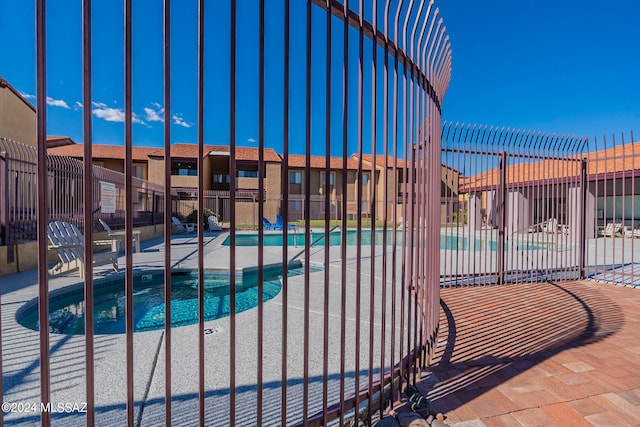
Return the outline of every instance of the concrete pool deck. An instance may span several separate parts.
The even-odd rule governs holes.
[[[341,289],[342,261],[339,256],[339,247],[330,247],[330,264],[324,268],[324,247],[313,247],[309,254],[310,265],[323,268],[309,274],[309,315],[311,331],[323,331],[325,273],[328,273],[330,301],[327,305],[329,322],[329,401],[338,399],[340,387],[339,361],[341,352],[346,356],[346,394],[353,392],[356,349],[360,356],[361,380],[366,381],[369,373],[368,337],[371,326],[374,331],[374,376],[378,375],[380,346],[379,323],[369,324],[369,283],[372,261],[369,247],[363,247],[359,271],[355,251],[350,249],[345,260],[347,280],[346,347],[340,349]],[[37,296],[37,272],[33,270],[1,278],[2,302],[3,384],[5,402],[39,402],[39,334],[18,324],[14,314],[24,304]],[[134,333],[134,392],[136,425],[147,426],[164,424],[165,331]],[[126,415],[126,379],[125,334],[95,336],[95,354],[96,425],[116,425],[124,422]],[[198,401],[198,329],[196,324],[172,329],[172,418],[175,425],[197,425]],[[205,356],[206,421],[208,425],[228,425],[230,318],[206,321]],[[51,401],[55,403],[85,402],[85,377],[84,336],[50,334],[51,374]],[[256,418],[256,373],[257,313],[256,309],[236,314],[236,400],[239,425],[253,425]],[[287,294],[288,338],[287,349],[288,423],[301,419],[303,380],[303,331],[305,276],[293,276],[288,279],[289,286]],[[267,425],[280,425],[282,316],[284,296],[282,291],[277,297],[264,304],[264,419]],[[309,362],[311,413],[321,409],[323,345],[321,333],[310,340]],[[172,235],[171,256],[173,267],[195,268],[197,264],[197,237],[193,235]],[[206,233],[204,247],[205,269],[229,268],[229,247],[221,245],[228,233]],[[156,269],[164,267],[164,243],[161,238],[143,242],[143,252],[133,254],[134,270]],[[484,422],[484,417],[462,417],[464,404],[444,406],[456,393],[446,393],[436,385],[432,395],[438,408],[448,414],[452,423]],[[461,324],[472,326],[478,323],[472,315],[474,307],[483,310],[482,302],[465,307],[470,319],[457,321],[457,333],[466,332],[456,340],[457,351],[466,340],[475,341],[484,334],[473,337],[474,328],[462,330]],[[257,262],[256,247],[237,247],[236,260],[238,268],[253,267]],[[10,413],[5,416],[6,425],[39,425],[39,414]],[[52,291],[81,281],[76,273],[50,277],[49,284]],[[84,414],[54,414],[54,425],[85,425]],[[264,247],[264,264],[282,263],[282,247]],[[562,333],[569,323],[554,324],[554,312],[548,311],[536,316],[536,322],[548,322]],[[445,289],[442,300],[453,307],[453,301],[463,297],[464,289]],[[431,388],[436,377],[446,384],[451,384],[451,377],[434,369],[434,376],[426,376],[422,384]],[[360,323],[355,318],[355,288],[359,281],[362,285]],[[382,267],[381,254],[377,248],[373,264],[376,281],[380,280]],[[476,288],[479,293],[493,290],[495,297],[485,300],[486,305],[500,298],[500,288]],[[359,323],[363,337],[358,346],[355,340],[355,326]],[[293,259],[303,248],[290,248],[287,259]],[[640,333],[631,331],[624,336],[636,342]],[[519,340],[523,329],[515,328],[513,340]],[[633,297],[635,290],[612,287],[617,292],[629,292]],[[381,307],[374,307],[375,319],[380,319]],[[477,354],[471,359],[482,361],[487,354]],[[478,393],[473,402],[493,393]],[[388,336],[384,351],[388,357],[390,344]],[[441,332],[450,333],[452,328],[441,326]],[[548,361],[554,361],[559,354],[549,354]],[[447,339],[440,336],[440,343],[446,347]],[[108,273],[109,278],[116,276],[121,273]],[[445,315],[441,325],[449,324]]]
[[[340,391],[340,355],[346,354],[345,386],[347,396],[353,392],[356,352],[359,352],[361,384],[369,378],[369,329],[374,331],[372,367],[375,377],[379,371],[381,341],[379,323],[369,324],[369,280],[371,269],[370,248],[363,248],[359,271],[355,251],[350,249],[345,260],[347,280],[346,296],[347,312],[345,318],[346,335],[345,348],[340,347],[342,262],[338,247],[330,247],[330,264],[324,268],[324,247],[313,247],[309,254],[310,267],[314,267],[309,274],[309,331],[318,331],[309,342],[310,413],[321,410],[324,349],[322,335],[326,306],[329,325],[329,401],[337,401]],[[37,296],[37,275],[35,270],[2,278],[2,321],[4,402],[39,402],[39,333],[17,323],[15,315],[18,309]],[[148,426],[164,424],[165,334],[161,330],[134,333],[134,383],[135,415],[138,425]],[[126,374],[125,335],[95,335],[95,381],[96,425],[119,424],[126,420]],[[198,325],[190,325],[171,329],[172,361],[172,420],[177,425],[198,425]],[[205,322],[205,360],[206,419],[208,425],[228,425],[230,321],[229,317]],[[302,415],[304,346],[305,276],[290,276],[288,280],[287,304],[288,332],[287,353],[288,423],[300,420]],[[52,403],[85,402],[85,336],[50,334],[51,398]],[[236,314],[236,392],[238,425],[254,425],[256,420],[257,340],[258,310],[254,309]],[[268,425],[280,425],[282,316],[284,291],[264,305],[264,372],[263,376],[264,418]],[[173,268],[197,268],[197,235],[172,235],[171,254]],[[229,247],[221,245],[228,233],[207,233],[203,246],[205,269],[228,269],[230,256]],[[162,268],[164,264],[164,243],[161,238],[143,242],[142,252],[133,254],[134,272]],[[258,263],[256,247],[236,247],[237,269],[253,267]],[[8,413],[4,419],[8,425],[32,425],[40,422],[37,414]],[[49,277],[50,290],[59,289],[80,282],[78,275],[71,273]],[[85,425],[84,415],[53,414],[54,425]],[[264,264],[282,264],[282,247],[264,247]],[[361,283],[361,319],[356,321],[356,283]],[[105,275],[109,278],[124,274],[98,269],[95,281]],[[299,247],[291,247],[287,258],[304,258]],[[329,274],[329,300],[325,307],[324,298],[325,273]],[[376,277],[381,275],[381,255],[378,251],[374,265]],[[360,344],[356,345],[355,330],[358,323],[362,332]],[[390,351],[390,338],[386,336],[385,351],[388,364]],[[376,323],[381,317],[381,307],[373,307]],[[389,272],[387,293],[391,302]],[[122,268],[125,260],[121,255],[119,262]],[[375,292],[380,295],[378,279]]]

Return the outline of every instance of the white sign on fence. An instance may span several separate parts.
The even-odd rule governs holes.
[[[116,187],[114,183],[100,181],[101,189],[100,201],[101,209],[101,213],[105,213],[107,214],[116,212],[116,200],[115,196],[116,192]]]

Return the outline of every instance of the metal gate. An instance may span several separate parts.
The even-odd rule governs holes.
[[[441,236],[441,281],[444,286],[480,284],[484,285],[579,278],[584,269],[584,188],[587,140],[583,138],[491,127],[454,124],[448,123],[443,127],[443,176],[449,175],[450,186],[443,185],[442,203],[443,221]]]

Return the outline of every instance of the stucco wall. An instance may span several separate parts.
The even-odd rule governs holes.
[[[36,135],[36,115],[35,110],[28,105],[9,88],[0,86],[0,136],[18,141],[31,146],[37,146]]]

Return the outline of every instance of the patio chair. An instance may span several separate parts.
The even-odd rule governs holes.
[[[283,230],[284,225],[284,221],[282,217],[283,216],[277,215],[276,218],[276,222],[272,224],[272,229],[275,230]]]
[[[266,230],[272,230],[274,225],[274,224],[271,223],[267,218],[263,217],[263,228]]]
[[[555,218],[551,218],[546,221],[542,223],[542,231],[548,233],[554,233],[558,231],[558,223],[556,219]]]
[[[282,230],[284,226],[284,220],[282,216],[280,215],[276,215],[276,221],[273,225],[273,229],[276,230]],[[296,223],[287,223],[287,226],[288,230],[297,230],[298,228]]]
[[[59,260],[57,264],[48,271],[51,274],[63,272],[79,269],[80,278],[84,278],[84,248],[85,244],[83,236],[79,229],[75,225],[61,221],[54,221],[49,223],[48,230],[49,249],[56,250]],[[111,250],[109,251],[93,253],[92,260],[94,266],[107,264],[111,264],[116,272],[118,269],[117,251]],[[112,246],[112,241],[101,240],[93,242],[94,244]]]
[[[208,217],[208,223],[209,231],[222,231],[222,229],[221,225],[218,220],[217,216],[213,215],[212,215]]]
[[[172,217],[172,222],[176,227],[179,233],[183,234],[184,233],[191,233],[195,232],[195,228],[196,224],[194,223],[183,223],[176,217]]]
[[[101,224],[107,233],[112,239],[112,250],[119,252],[119,242],[124,242],[124,238],[126,237],[126,232],[123,230],[113,231],[110,227],[103,219],[99,219],[100,224]],[[134,251],[140,254],[140,230],[133,230],[133,237],[132,242]]]
[[[608,223],[603,231],[603,236],[608,237],[614,237],[617,235],[621,235],[623,228],[621,223]]]

